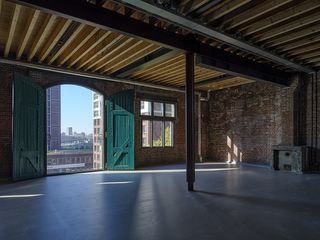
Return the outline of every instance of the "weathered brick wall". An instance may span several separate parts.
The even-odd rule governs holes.
[[[142,87],[136,87],[135,115],[135,154],[136,166],[140,166],[153,165],[163,163],[168,163],[185,162],[185,135],[184,131],[185,127],[185,121],[184,94],[180,93],[160,90],[156,90],[157,94],[154,94],[154,90]],[[142,147],[141,132],[142,131],[141,127],[140,104],[141,98],[153,100],[164,100],[176,102],[177,110],[176,112],[177,116],[175,120],[174,129],[174,147],[156,147],[150,148]]]
[[[268,164],[270,157],[270,146],[280,144],[293,144],[293,94],[296,83],[293,83],[291,88],[282,88],[264,83],[259,82],[213,92],[208,104],[208,143],[207,160],[225,161],[229,158],[244,162],[253,163]]]
[[[12,150],[12,120],[11,122],[12,116],[12,84],[13,74],[12,67],[8,65],[0,65],[0,178],[11,178]]]
[[[312,148],[310,163],[310,170],[320,171],[320,73],[318,73],[317,76],[314,76],[314,80],[312,80],[311,75],[306,85],[306,100],[307,104],[306,108],[305,119],[306,122],[305,127],[306,128],[302,139],[306,144],[308,146]]]

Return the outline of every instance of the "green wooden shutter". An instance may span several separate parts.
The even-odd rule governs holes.
[[[107,102],[107,162],[106,166],[108,170],[130,170],[134,169],[134,90],[127,90],[108,97]]]
[[[14,98],[13,121],[13,180],[19,180],[43,176],[45,173],[44,169],[45,161],[45,91],[26,77],[19,74],[15,74],[14,79]]]

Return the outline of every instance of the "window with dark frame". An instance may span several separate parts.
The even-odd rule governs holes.
[[[141,140],[142,147],[174,147],[174,123],[176,116],[176,104],[168,102],[157,101],[141,100],[140,103],[141,129]]]

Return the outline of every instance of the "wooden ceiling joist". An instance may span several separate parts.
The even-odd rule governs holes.
[[[80,69],[93,60],[98,56],[109,49],[110,48],[114,45],[124,37],[123,35],[113,34],[111,34],[106,40],[106,44],[99,50],[93,54],[80,64],[77,67],[78,71]]]
[[[62,66],[66,62],[77,52],[81,50],[79,49],[82,48],[84,44],[88,42],[99,30],[99,28],[87,27],[79,34],[79,37],[71,43],[70,47],[67,49],[67,53],[64,54],[58,58],[57,63],[58,61],[58,66]]]
[[[206,16],[202,19],[204,23],[205,22],[212,22],[222,17],[236,9],[246,4],[252,0],[234,0],[232,1],[228,1],[228,3],[227,3],[213,12],[209,11],[208,12],[207,16]]]
[[[23,53],[31,35],[33,31],[40,14],[40,10],[33,10],[33,12],[31,16],[31,18],[27,26],[26,30],[24,34],[24,36],[21,42],[16,55],[16,59],[19,60],[20,60],[21,56]]]
[[[317,1],[311,0],[313,1],[303,1],[300,3],[298,3],[294,6],[289,8],[284,11],[281,11],[259,21],[253,24],[245,26],[244,27],[239,29],[239,31],[243,31],[243,36],[247,37],[247,36],[264,31],[267,29],[270,29],[282,23],[284,23],[288,21],[293,18],[297,18],[297,17],[307,13],[320,7]]]
[[[135,51],[134,53],[130,54],[130,57],[125,57],[121,60],[118,60],[111,68],[107,70],[108,74],[112,74],[121,68],[128,65],[133,62],[138,58],[136,57],[143,57],[159,49],[161,47],[152,44],[148,44],[139,50]]]
[[[92,71],[96,72],[97,71],[104,67],[108,62],[108,60],[107,58],[115,53],[128,44],[135,41],[135,39],[126,37],[125,37],[120,40],[120,44],[116,46],[110,51],[104,55],[99,59],[90,63],[87,67],[86,69],[94,68]],[[102,64],[100,65],[99,64],[102,62]],[[99,66],[97,66],[98,64]]]
[[[66,66],[69,68],[74,65],[79,61],[87,54],[97,46],[109,36],[112,32],[108,31],[107,32],[103,31],[98,31],[95,35],[90,38],[89,41],[84,44],[79,50],[80,54],[74,58],[72,59],[71,57],[69,64]]]
[[[253,42],[255,38],[259,40],[260,41],[266,41],[270,39],[274,38],[278,36],[282,36],[298,30],[304,28],[308,28],[311,24],[315,24],[320,22],[319,13],[317,12],[315,13],[299,19],[295,21],[276,27],[268,31],[264,31],[264,32],[260,34],[256,34],[253,40]]]
[[[48,14],[44,22],[41,26],[40,30],[38,32],[36,37],[28,54],[28,61],[31,61],[35,55],[39,48],[42,44],[48,33],[51,29],[55,22],[57,17],[54,15],[52,15]]]
[[[84,28],[85,26],[84,24],[80,24],[77,28],[68,39],[62,46],[54,55],[49,58],[48,64],[52,64],[62,53],[71,43],[80,33]]]
[[[72,20],[68,19],[61,19],[55,28],[51,34],[50,32],[50,37],[47,39],[45,44],[39,56],[39,63],[42,63],[47,57],[53,48],[57,43],[63,34],[70,25],[72,22]]]
[[[266,14],[272,12],[272,11],[293,1],[294,0],[271,0],[273,1],[260,2],[264,4],[259,4],[249,10],[237,15],[237,16],[233,18],[231,22],[227,21],[226,25],[228,25],[227,29],[232,29],[245,24]]]
[[[21,9],[21,6],[19,5],[15,5],[14,13],[12,19],[10,29],[9,35],[6,43],[4,53],[4,57],[8,57],[10,49],[13,39],[15,31],[17,24]]]

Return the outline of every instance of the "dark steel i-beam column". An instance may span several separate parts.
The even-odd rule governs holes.
[[[185,109],[186,113],[186,126],[185,130],[186,136],[186,165],[187,169],[186,174],[189,192],[194,190],[195,172],[195,123],[194,110],[195,106],[194,101],[195,96],[194,93],[194,53],[190,52],[186,52],[186,88],[185,101],[186,105]]]

